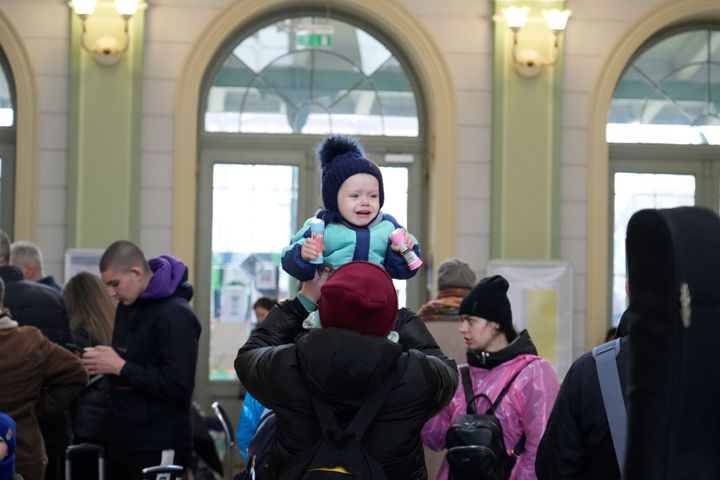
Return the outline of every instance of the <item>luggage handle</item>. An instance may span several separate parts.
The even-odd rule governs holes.
[[[144,480],[145,479],[156,479],[160,475],[167,475],[163,478],[167,478],[171,479],[174,478],[181,479],[182,477],[183,467],[178,465],[160,465],[162,466],[147,467],[142,470]],[[172,474],[179,474],[175,475]]]
[[[100,445],[88,443],[81,443],[83,444],[71,445],[66,448],[65,455],[65,476],[66,480],[71,480],[71,458],[74,454],[81,453],[96,453],[98,457],[98,479],[103,480],[105,477],[105,469],[104,448]]]

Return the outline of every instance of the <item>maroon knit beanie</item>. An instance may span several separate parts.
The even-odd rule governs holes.
[[[322,288],[319,303],[319,315],[323,327],[334,327],[347,329],[363,334],[382,336],[388,335],[394,329],[397,312],[397,294],[391,278],[381,266],[365,261],[354,261],[341,266],[333,272]]]

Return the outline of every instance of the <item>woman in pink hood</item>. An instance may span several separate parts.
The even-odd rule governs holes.
[[[507,297],[508,281],[501,276],[493,276],[480,281],[462,301],[459,311],[461,321],[460,330],[468,349],[467,357],[471,382],[474,395],[483,393],[494,402],[505,387],[510,386],[494,412],[502,425],[504,441],[509,454],[518,453],[517,460],[510,474],[510,479],[535,479],[535,462],[536,452],[559,389],[559,383],[556,373],[548,362],[539,356],[526,330],[518,334],[513,327],[510,304]],[[423,442],[432,449],[438,451],[446,448],[446,434],[455,419],[466,412],[466,399],[461,381],[452,400],[443,410],[425,424],[422,433]],[[482,414],[491,406],[488,400],[482,396],[476,399],[475,405],[477,413]],[[445,460],[437,476],[437,480],[447,480],[449,476],[448,464]]]

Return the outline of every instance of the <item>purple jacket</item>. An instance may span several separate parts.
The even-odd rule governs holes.
[[[524,432],[526,436],[525,451],[519,458],[511,474],[511,480],[520,479],[535,479],[535,462],[536,452],[559,389],[558,377],[550,364],[545,360],[534,355],[522,354],[491,369],[485,369],[471,366],[470,370],[473,383],[473,391],[477,394],[483,392],[494,400],[506,384],[518,370],[523,369],[514,382],[501,402],[495,413],[502,425],[505,444],[508,451],[512,451]],[[446,434],[455,418],[465,412],[466,402],[461,382],[450,403],[434,417],[425,424],[422,431],[422,439],[427,446],[436,451],[444,449]],[[448,464],[444,461],[436,480],[448,480]],[[482,413],[490,407],[484,397],[476,404],[478,413]],[[527,366],[523,368],[532,358],[539,358]]]

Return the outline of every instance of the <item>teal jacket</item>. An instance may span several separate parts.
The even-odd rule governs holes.
[[[316,216],[306,220],[301,229],[292,237],[290,244],[282,250],[282,267],[289,274],[302,282],[314,278],[317,265],[304,261],[301,256],[300,252],[306,238],[310,238],[310,228],[309,223],[312,218],[323,218],[326,222],[323,246],[323,262],[335,268],[355,260],[364,260],[383,266],[393,279],[408,279],[413,277],[417,271],[409,269],[401,254],[391,249],[389,236],[394,229],[403,227],[390,215],[380,212],[374,221],[364,227],[356,227],[336,221],[338,215],[326,210],[321,210]],[[420,257],[420,250],[416,238],[412,235],[415,253]]]

